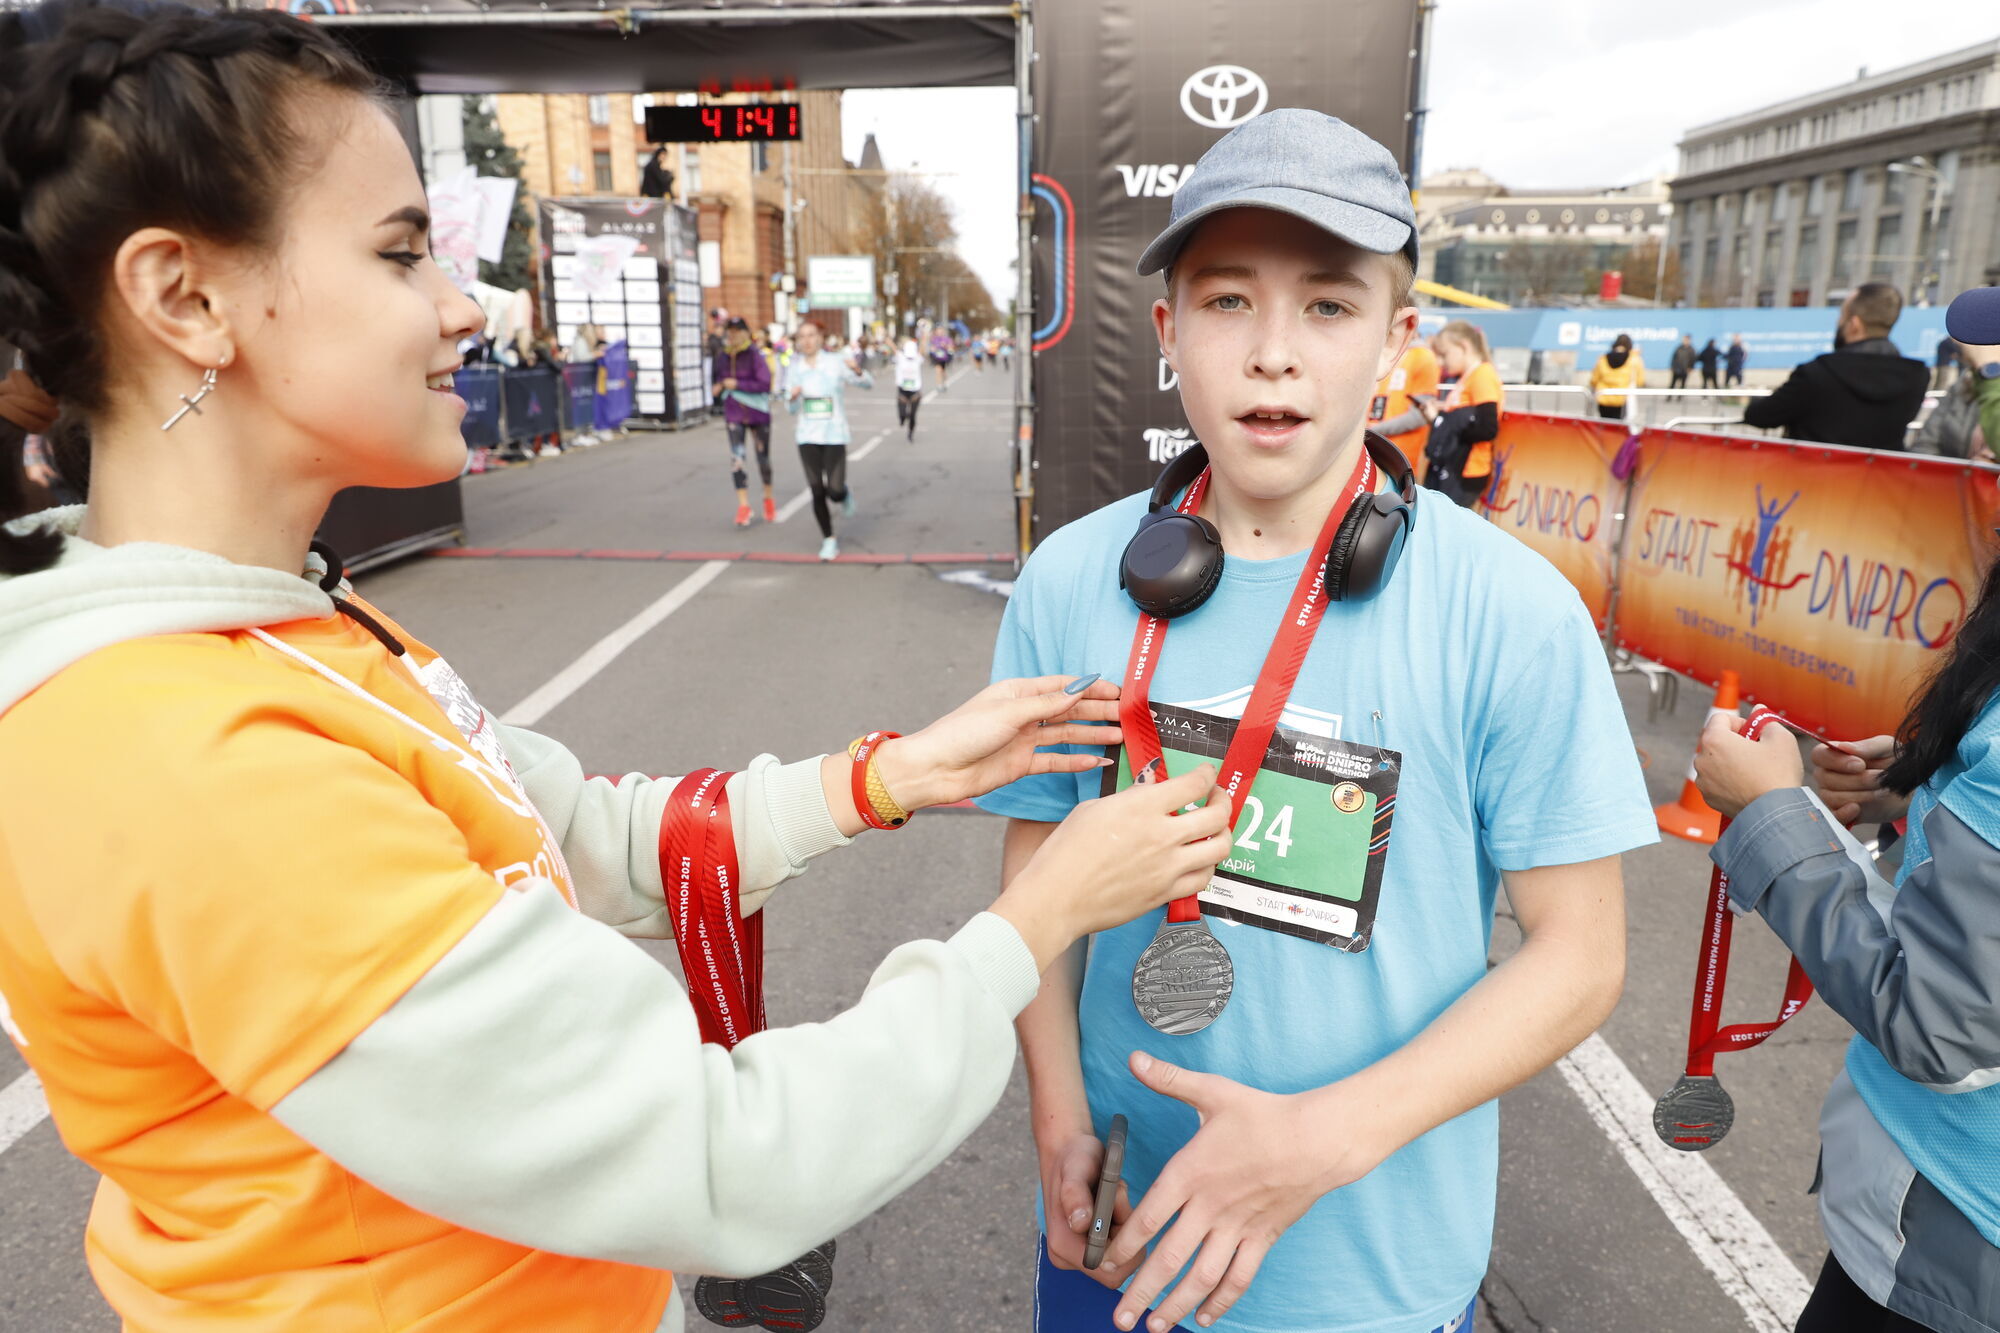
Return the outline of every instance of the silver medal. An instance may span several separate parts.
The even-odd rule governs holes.
[[[1233,991],[1233,965],[1227,951],[1202,919],[1186,922],[1166,921],[1138,959],[1132,978],[1132,994],[1137,1011],[1150,1026],[1167,1035],[1188,1035],[1204,1029],[1221,1014]]]
[[[1669,1147],[1686,1152],[1701,1152],[1721,1140],[1733,1126],[1734,1112],[1733,1101],[1714,1076],[1683,1075],[1656,1104],[1653,1119],[1655,1131]]]

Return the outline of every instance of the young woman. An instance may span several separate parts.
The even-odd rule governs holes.
[[[739,317],[730,319],[724,328],[722,352],[715,359],[713,377],[716,392],[723,404],[727,438],[732,461],[732,479],[738,502],[734,521],[737,527],[747,527],[752,519],[746,466],[748,446],[754,445],[756,462],[763,485],[762,511],[765,522],[775,522],[777,517],[770,452],[770,394],[774,379],[772,362],[764,351],[754,344],[747,323]]]
[[[284,14],[76,5],[0,16],[0,336],[24,349],[29,373],[89,427],[88,504],[15,521],[0,536],[0,1021],[42,1084],[65,1145],[102,1174],[87,1246],[93,1276],[132,1333],[235,1329],[634,1332],[682,1325],[670,1271],[755,1274],[798,1256],[882,1204],[943,1158],[996,1103],[1013,1062],[1012,1020],[1067,943],[1192,891],[1227,850],[1227,801],[1175,816],[1204,793],[1201,776],[1093,803],[999,899],[947,942],[915,942],[890,953],[857,1005],[827,1022],[704,1047],[687,994],[625,936],[671,937],[661,863],[672,781],[594,779],[555,741],[496,723],[438,655],[356,596],[310,539],[331,496],[346,486],[414,487],[456,476],[463,460],[455,348],[482,320],[428,256],[424,189],[377,83],[333,37]],[[1115,692],[1102,683],[1072,697],[1053,679],[1004,683],[874,757],[872,786],[904,811],[981,792],[1028,771],[1082,771],[1100,760],[1035,748],[1111,740]],[[761,755],[726,787],[745,910],[863,827],[845,754],[786,765]],[[874,911],[927,887],[894,885]]]
[[[1717,716],[1704,732],[1695,763],[1701,789],[1714,807],[1735,821],[1713,850],[1738,909],[1758,911],[1798,958],[1826,1003],[1857,1030],[1821,1112],[1819,1207],[1830,1250],[1797,1333],[1903,1333],[1991,1329],[2000,1292],[2000,893],[2000,566],[1994,566],[1975,606],[1895,735],[1813,750],[1814,789],[1808,792],[1797,745],[1783,728],[1772,727],[1760,743],[1743,739],[1739,720]],[[1898,883],[1892,888],[1842,823],[1888,822],[1907,817],[1908,836]],[[2000,342],[2000,288],[1962,293],[1947,313],[1954,337],[1984,326]]]
[[[1425,449],[1430,463],[1423,485],[1446,494],[1458,505],[1470,508],[1484,492],[1492,475],[1492,441],[1497,438],[1505,402],[1501,378],[1491,362],[1483,330],[1467,321],[1455,321],[1445,325],[1433,339],[1441,377],[1455,380],[1441,404],[1429,397],[1413,400],[1432,427]]]
[[[794,337],[794,352],[785,374],[785,409],[797,419],[797,445],[811,491],[813,508],[823,538],[818,558],[823,562],[835,559],[840,551],[833,529],[830,502],[840,504],[844,515],[852,516],[855,504],[846,479],[847,447],[852,437],[844,406],[844,388],[850,384],[873,389],[873,377],[822,348],[822,331],[811,321],[803,323]]]
[[[1605,419],[1625,419],[1627,406],[1627,396],[1624,390],[1644,388],[1646,384],[1644,363],[1629,335],[1621,333],[1593,367],[1588,383],[1594,393],[1599,416]]]

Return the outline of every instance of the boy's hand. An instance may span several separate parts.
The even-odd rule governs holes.
[[[1345,1124],[1336,1148],[1315,1158],[1309,1145],[1324,1139],[1324,1111],[1310,1111],[1305,1098],[1264,1092],[1219,1076],[1187,1071],[1135,1051],[1130,1061],[1134,1074],[1151,1089],[1187,1103],[1200,1114],[1201,1126],[1194,1138],[1170,1160],[1106,1249],[1105,1264],[1121,1270],[1179,1213],[1126,1290],[1113,1319],[1119,1329],[1129,1329],[1182,1267],[1192,1265],[1172,1294],[1158,1304],[1148,1328],[1163,1333],[1200,1307],[1196,1322],[1205,1328],[1224,1314],[1247,1289],[1273,1243],[1323,1195],[1362,1177],[1386,1155],[1366,1145],[1366,1136]]]
[[[1115,1291],[1131,1273],[1132,1263],[1115,1268],[1107,1256],[1094,1271],[1083,1266],[1098,1179],[1103,1167],[1104,1144],[1088,1130],[1069,1136],[1043,1155],[1041,1167],[1047,1253],[1056,1268],[1082,1272]],[[1124,1225],[1132,1210],[1129,1196],[1122,1180],[1112,1214],[1113,1234]]]

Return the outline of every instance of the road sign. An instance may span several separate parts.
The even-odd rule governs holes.
[[[865,255],[809,256],[807,284],[815,304],[820,308],[841,307],[868,308],[876,305],[874,257]]]

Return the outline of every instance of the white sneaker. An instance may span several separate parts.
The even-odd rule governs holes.
[[[824,562],[834,561],[839,554],[839,546],[836,538],[829,536],[824,539],[819,550],[819,561]]]
[[[855,497],[851,488],[845,495],[840,503],[842,514],[847,517],[852,517],[855,513]]]
[[[538,456],[544,458],[551,458],[560,456],[562,450],[557,445],[551,444],[545,444],[539,451]]]

